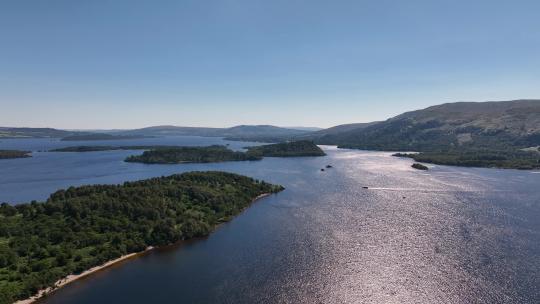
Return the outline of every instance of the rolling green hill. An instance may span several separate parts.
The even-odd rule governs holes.
[[[462,147],[467,148],[472,147],[501,148],[516,147],[523,148],[540,145],[540,100],[517,100],[501,102],[463,102],[444,104],[402,114],[384,121],[321,136],[316,137],[316,142],[324,144],[336,144],[343,147],[378,150],[398,150],[435,151],[445,149]]]
[[[170,126],[154,126],[145,128],[129,130],[105,130],[71,131],[48,128],[20,128],[0,127],[0,138],[61,138],[66,141],[85,140],[106,140],[131,139],[145,137],[168,136],[192,136],[215,137],[224,137],[231,140],[250,141],[260,141],[258,142],[270,141],[274,142],[287,140],[297,136],[308,134],[313,132],[312,128],[307,129],[303,128],[299,129],[286,128],[268,125],[240,125],[235,127],[225,128],[192,127]]]
[[[522,168],[538,168],[538,150],[533,147],[540,146],[540,100],[516,100],[497,102],[461,102],[444,104],[402,114],[387,120],[337,132],[320,131],[312,134],[316,143],[337,145],[343,148],[352,148],[370,150],[407,151],[429,152],[431,157],[423,159],[436,163],[461,165],[466,164],[475,164],[479,166],[510,167],[519,163]],[[491,159],[494,152],[501,160]],[[526,158],[525,165],[518,160]],[[490,162],[484,162],[485,158],[490,158]]]
[[[155,136],[169,136],[178,135],[195,136],[218,137],[224,137],[231,140],[254,141],[263,141],[271,139],[273,141],[277,140],[279,141],[305,134],[310,133],[310,131],[285,128],[268,125],[241,125],[228,128],[208,128],[188,127],[166,126],[158,126],[120,132],[119,135],[132,135]]]

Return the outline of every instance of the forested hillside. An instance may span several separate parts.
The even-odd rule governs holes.
[[[493,149],[522,148],[540,145],[540,100],[519,100],[500,102],[463,102],[444,104],[402,114],[384,121],[361,127],[317,137],[315,142],[323,144],[336,144],[343,147],[378,150],[391,150],[438,151],[453,148],[484,148]]]
[[[539,167],[540,155],[537,147],[540,146],[540,100],[516,100],[500,102],[463,102],[444,104],[402,114],[384,121],[367,125],[336,127],[311,134],[316,143],[337,145],[342,148],[352,148],[370,150],[403,151],[423,152],[412,156],[415,160],[449,165],[531,169]]]

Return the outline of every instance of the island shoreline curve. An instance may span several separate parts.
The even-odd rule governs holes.
[[[13,304],[30,304],[35,302],[76,281],[89,276],[102,270],[106,269],[123,261],[140,256],[147,253],[152,250],[163,247],[174,246],[187,240],[181,240],[178,242],[161,247],[153,246],[148,246],[145,250],[124,255],[116,259],[111,260],[101,265],[93,267],[78,274],[71,274],[55,282],[54,287],[48,287],[40,290],[34,295],[26,299],[14,302]],[[259,200],[272,194],[273,193],[263,193],[254,198],[251,202],[252,204]],[[231,221],[227,221],[217,225],[212,232],[214,232],[224,224]],[[235,216],[235,217],[243,213],[250,206],[248,206]]]

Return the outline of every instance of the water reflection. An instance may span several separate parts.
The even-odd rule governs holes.
[[[101,303],[106,302],[161,303],[540,303],[540,221],[540,175],[525,171],[465,168],[434,166],[427,173],[412,169],[410,160],[391,157],[390,153],[343,150],[325,146],[328,157],[290,159],[270,158],[256,162],[154,166],[121,163],[126,151],[97,152],[91,156],[77,154],[60,157],[44,153],[37,167],[22,167],[21,163],[0,166],[12,174],[1,178],[1,199],[43,197],[51,188],[73,183],[115,182],[191,170],[223,170],[239,173],[282,184],[287,188],[284,192],[261,200],[206,239],[188,243],[176,248],[153,252],[76,283],[55,293],[42,303]],[[328,163],[334,167],[321,172]]]

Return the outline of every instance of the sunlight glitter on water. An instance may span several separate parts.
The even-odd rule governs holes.
[[[61,157],[45,152],[37,159],[2,163],[0,169],[10,173],[0,176],[5,197],[22,198],[45,197],[50,191],[70,184],[111,183],[194,170],[220,170],[238,173],[284,185],[286,191],[259,201],[231,222],[222,226],[207,239],[195,241],[172,250],[154,252],[96,276],[77,282],[45,299],[42,303],[97,303],[110,302],[149,303],[153,302],[218,303],[534,303],[540,302],[538,283],[540,279],[540,192],[540,175],[524,171],[434,166],[426,173],[410,168],[413,160],[393,157],[390,152],[369,152],[325,147],[328,157],[286,159],[269,158],[256,162],[238,162],[161,166],[125,164],[122,160],[128,152],[77,154]],[[334,167],[320,172],[328,163]]]

